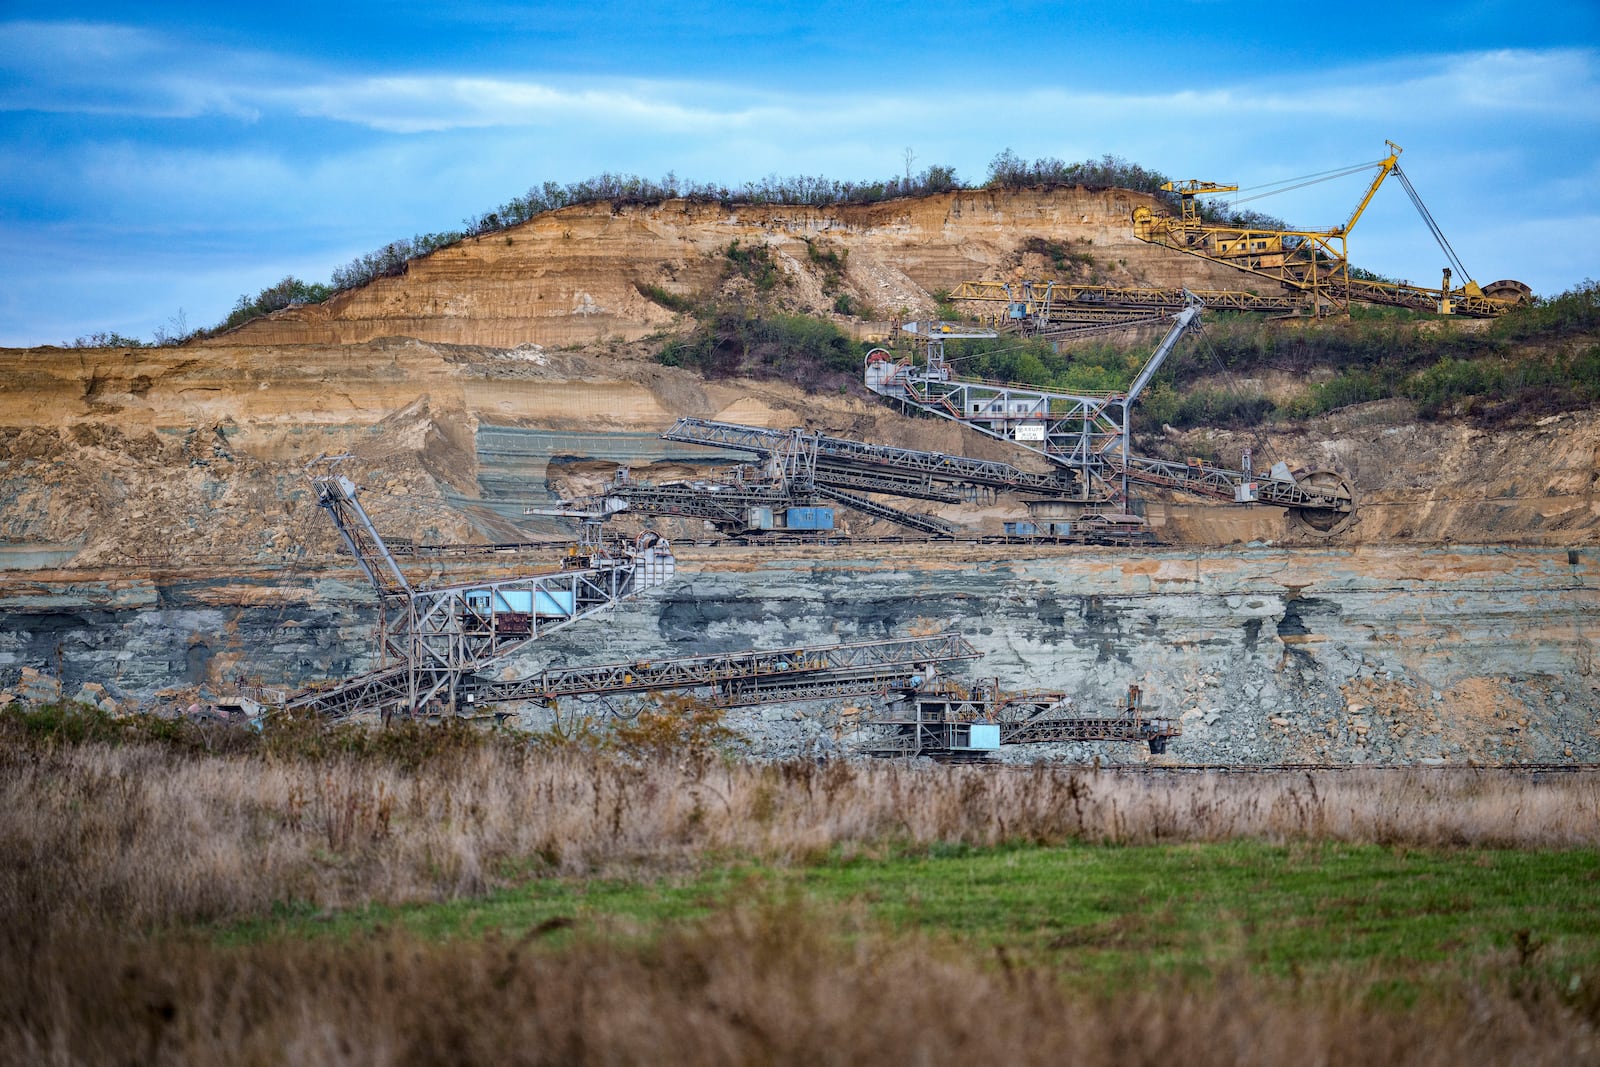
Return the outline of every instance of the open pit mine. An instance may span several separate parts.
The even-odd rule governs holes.
[[[868,206],[582,205],[442,249],[326,304],[287,308],[222,335],[173,347],[0,350],[0,700],[80,699],[107,708],[250,716],[288,707],[340,719],[467,713],[544,729],[576,715],[627,715],[650,693],[679,689],[725,707],[750,756],[928,756],[960,760],[1148,762],[1159,765],[1577,763],[1600,761],[1600,681],[1595,672],[1600,415],[1570,411],[1506,430],[1402,418],[1389,401],[1343,409],[1275,433],[1268,453],[1252,435],[1138,426],[1138,392],[1187,333],[1243,291],[1237,267],[1150,236],[1152,197],[1120,190],[963,191]],[[974,279],[1038,272],[1024,235],[1092,250],[1102,276],[1082,322],[1020,296],[1005,306],[1064,337],[1125,299],[1120,338],[1150,352],[1144,375],[1121,394],[1082,396],[966,380],[943,357],[943,340],[1002,330],[940,322],[935,305]],[[736,375],[712,380],[654,359],[662,334],[684,323],[659,297],[738,289],[721,268],[731,241],[769,250],[787,309],[827,315],[843,293],[878,317],[833,316],[874,349],[848,386],[822,393]],[[1228,461],[1144,457],[1140,433],[1168,437],[1169,452]],[[1455,302],[1495,314],[1482,291]]]

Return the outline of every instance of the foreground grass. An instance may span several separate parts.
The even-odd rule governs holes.
[[[305,937],[350,938],[394,928],[426,939],[522,937],[533,931],[627,935],[710,918],[743,907],[799,903],[822,914],[861,915],[888,932],[940,938],[981,954],[1003,951],[1019,962],[1069,968],[1082,977],[1124,985],[1158,977],[1199,976],[1240,967],[1280,976],[1372,970],[1384,980],[1407,981],[1447,963],[1465,972],[1510,956],[1562,978],[1600,971],[1600,853],[1430,850],[1324,845],[1287,848],[1242,841],[1216,845],[1023,847],[887,857],[791,868],[737,862],[682,879],[546,879],[477,900],[329,913],[303,909],[217,930],[220,943],[236,944]]]
[[[1116,1063],[1580,1062],[1600,1057],[1599,778],[1589,773],[1546,779],[1466,771],[1170,777],[1073,770],[634,761],[451,733],[227,742],[184,736],[99,737],[18,721],[0,748],[0,1062],[846,1062],[878,1060]]]

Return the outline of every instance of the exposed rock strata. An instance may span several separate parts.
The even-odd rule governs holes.
[[[506,671],[517,675],[543,666],[890,636],[955,628],[987,654],[966,676],[998,677],[1009,688],[1063,688],[1085,709],[1109,709],[1132,682],[1185,727],[1170,756],[1184,762],[1378,762],[1600,759],[1600,681],[1594,673],[1600,570],[1592,553],[1494,549],[1430,550],[1394,547],[1342,550],[1162,550],[1138,555],[1096,550],[945,549],[937,559],[896,555],[874,560],[844,551],[689,549],[674,584],[547,639]],[[349,571],[300,575],[266,574],[72,583],[50,574],[12,585],[0,606],[0,673],[38,662],[62,664],[69,692],[95,680],[120,696],[151,698],[158,690],[206,685],[220,689],[239,676],[285,686],[355,673],[371,665],[373,598]],[[760,753],[777,755],[830,748],[848,704],[821,708],[754,709],[737,717]],[[1056,749],[1057,756],[1143,759],[1134,749]]]
[[[641,295],[639,286],[656,286],[681,297],[709,291],[719,283],[725,264],[724,252],[733,241],[769,247],[786,281],[783,295],[798,306],[827,310],[832,300],[808,268],[809,245],[848,253],[838,291],[885,318],[932,312],[931,293],[970,280],[991,279],[1024,264],[1018,245],[1029,234],[1069,243],[1093,261],[1093,276],[1106,284],[1256,289],[1240,271],[1138,241],[1132,234],[1132,210],[1154,202],[1148,195],[1123,190],[1058,189],[1008,191],[969,190],[869,205],[845,204],[822,208],[773,205],[723,205],[676,200],[650,205],[587,205],[554,211],[499,234],[473,238],[412,262],[404,273],[337,296],[324,304],[289,309],[234,331],[222,343],[264,345],[351,344],[388,336],[509,348],[528,343],[569,346],[611,339],[634,340],[672,325],[675,314]]]

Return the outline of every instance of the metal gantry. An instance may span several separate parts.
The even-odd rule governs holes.
[[[1005,745],[1100,741],[1146,743],[1153,754],[1164,753],[1169,740],[1182,735],[1181,724],[1144,708],[1139,687],[1129,687],[1126,705],[1113,715],[1085,715],[1074,710],[1071,698],[1060,692],[1005,692],[992,680],[967,688],[947,680],[907,695],[896,714],[864,721],[860,725],[869,732],[868,751],[878,756],[931,756],[944,759],[981,760]]]
[[[409,584],[360,502],[355,484],[341,475],[322,475],[312,479],[319,503],[327,511],[379,597],[379,667],[327,689],[312,689],[290,698],[286,707],[339,715],[367,709],[384,715],[424,713],[434,706],[456,708],[464,680],[548,634],[613,607],[619,601],[666,583],[675,573],[675,559],[666,541],[646,533],[637,543],[607,549],[591,541],[574,549],[558,568],[547,572],[421,589]]]
[[[709,703],[725,706],[886,694],[894,690],[916,690],[936,677],[940,665],[974,659],[982,655],[965,638],[953,633],[768,650],[748,650],[699,656],[640,660],[556,668],[520,680],[478,681],[474,693],[477,702],[530,701],[553,705],[564,696],[637,693],[673,690],[701,693]]]
[[[1088,502],[1116,501],[1126,508],[1131,406],[1186,331],[1199,325],[1200,304],[1194,299],[1172,319],[1174,323],[1133,384],[1124,391],[1074,394],[959,377],[952,373],[939,334],[930,334],[923,366],[893,361],[881,349],[868,356],[864,381],[870,390],[908,405],[959,422],[985,434],[1035,452],[1078,476],[1079,499]]]
[[[1324,533],[1339,532],[1353,520],[1355,505],[1353,486],[1338,472],[1318,471],[1298,476],[1284,464],[1275,464],[1263,478],[1250,469],[1232,470],[1193,461],[1182,463],[1140,456],[1131,452],[1131,412],[1138,398],[1186,332],[1198,327],[1202,304],[1191,292],[1188,305],[1172,317],[1172,326],[1129,388],[1115,392],[1072,394],[954,376],[937,332],[920,331],[926,353],[922,363],[894,359],[881,348],[869,353],[863,374],[867,388],[906,406],[958,422],[988,436],[1007,441],[1041,455],[1073,474],[1081,502],[1129,510],[1129,483],[1138,482],[1244,503],[1266,503],[1288,508],[1310,529]]]
[[[1334,309],[1347,312],[1352,299],[1472,317],[1495,317],[1531,300],[1530,287],[1510,279],[1480,287],[1474,282],[1398,162],[1403,150],[1390,140],[1387,155],[1379,160],[1268,185],[1288,186],[1254,194],[1249,200],[1377,168],[1365,192],[1343,224],[1326,230],[1274,229],[1211,221],[1199,196],[1240,191],[1236,185],[1190,180],[1163,184],[1163,190],[1179,195],[1180,211],[1176,218],[1140,205],[1132,214],[1134,237],[1236,268],[1299,293],[1317,314]],[[1452,269],[1445,269],[1440,289],[1352,277],[1347,245],[1349,234],[1390,173],[1395,176],[1457,273],[1467,281],[1459,288],[1451,289]]]
[[[284,707],[339,719],[360,713],[430,715],[520,701],[553,706],[566,697],[680,691],[721,707],[855,698],[890,701],[913,708],[913,717],[873,719],[869,729],[880,734],[867,748],[872,754],[980,758],[1001,745],[1073,740],[1147,741],[1155,752],[1178,730],[1170,724],[1130,712],[1112,718],[1065,715],[1063,694],[1005,693],[993,682],[966,688],[942,676],[944,667],[982,656],[963,636],[953,633],[549,668],[529,677],[511,680],[490,677],[488,669],[553,630],[579,621],[673,577],[675,563],[668,545],[651,533],[613,552],[601,544],[597,522],[586,522],[584,536],[557,571],[418,589],[406,577],[363,507],[354,483],[339,475],[314,477],[316,495],[381,599],[379,667],[331,686],[313,687],[285,700]]]
[[[740,439],[744,443],[728,446],[752,455],[757,464],[738,467],[721,477],[658,484],[633,478],[625,467],[595,496],[566,501],[557,509],[529,508],[528,514],[580,514],[606,517],[621,511],[709,520],[726,531],[769,528],[773,514],[793,507],[811,507],[826,499],[908,528],[936,535],[950,535],[956,527],[938,517],[902,509],[859,495],[871,493],[957,503],[965,497],[947,484],[937,484],[923,472],[889,468],[866,469],[823,453],[824,438],[801,430],[775,431],[681,418],[663,439],[704,444],[691,427]]]
[[[1024,492],[1045,497],[1071,499],[1077,492],[1073,471],[1061,470],[1047,474],[1030,473],[1005,462],[975,459],[938,452],[869,443],[815,433],[804,434],[816,453],[816,477],[822,484],[849,489],[851,479],[874,477],[892,480],[903,487],[894,491],[902,495],[919,495],[933,500],[938,486],[967,486],[995,491]],[[661,435],[666,440],[741,451],[763,457],[799,431],[770,429],[684,417]]]
[[[1055,338],[1085,327],[1098,330],[1107,326],[1127,327],[1168,322],[1171,315],[1188,305],[1190,296],[1199,297],[1208,309],[1258,313],[1287,314],[1299,310],[1303,300],[1291,294],[1263,295],[1241,290],[1187,290],[1181,287],[1164,288],[1075,284],[1068,281],[1022,279],[1014,281],[966,281],[951,291],[951,301],[977,305],[970,310],[998,327],[1021,328],[1027,333]]]

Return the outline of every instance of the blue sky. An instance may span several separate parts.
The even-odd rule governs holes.
[[[1254,185],[1380,158],[1387,138],[1406,149],[1400,162],[1476,279],[1518,278],[1551,295],[1600,272],[1600,2],[1511,2],[1312,5],[1171,0],[1161,3],[812,3],[786,8],[744,4],[277,3],[237,12],[216,3],[70,4],[0,0],[0,345],[56,343],[103,330],[138,336],[219,322],[237,299],[289,275],[324,282],[334,268],[397,237],[452,228],[543,181],[572,182],[604,170],[735,184],[775,173],[865,179],[900,173],[908,145],[918,168],[938,162],[979,180],[997,151],[1074,160],[1114,154],[1174,176]],[[1386,186],[1350,238],[1353,261],[1383,273],[1435,285],[1444,259],[1397,185]],[[1341,223],[1365,185],[1357,177],[1250,204],[1304,227]]]

